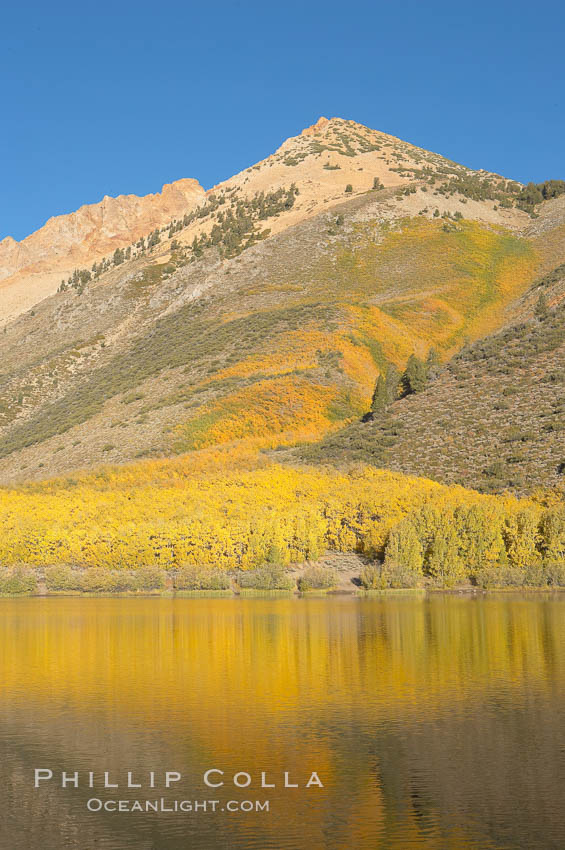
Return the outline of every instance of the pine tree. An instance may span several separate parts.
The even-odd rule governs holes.
[[[409,359],[402,377],[402,383],[404,395],[407,395],[420,392],[425,389],[427,381],[427,365],[413,353]]]
[[[387,405],[387,393],[386,382],[383,376],[379,374],[375,387],[372,398],[370,410],[372,414],[383,413],[385,412]]]
[[[386,374],[386,383],[387,403],[389,404],[397,400],[399,393],[399,388],[401,381],[401,376],[399,372],[392,363],[388,368]]]

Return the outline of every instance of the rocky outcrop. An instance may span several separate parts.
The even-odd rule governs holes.
[[[161,192],[141,197],[134,195],[121,195],[115,198],[106,196],[98,203],[83,206],[75,212],[50,218],[44,226],[20,242],[8,237],[0,242],[0,315],[3,322],[12,318],[55,291],[61,280],[77,267],[87,267],[114,252],[115,248],[124,248],[157,227],[164,227],[171,219],[181,217],[205,201],[206,193],[197,181],[186,178],[164,185]]]
[[[319,133],[330,123],[329,119],[328,119],[323,116],[321,116],[316,123],[306,128],[302,131],[302,135],[315,135]]]

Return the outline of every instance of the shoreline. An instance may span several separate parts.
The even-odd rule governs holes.
[[[558,595],[565,592],[565,587],[545,585],[517,585],[511,586],[486,588],[470,586],[449,588],[433,587],[367,589],[322,589],[302,591],[296,590],[246,590],[242,591],[230,590],[217,591],[211,590],[196,590],[128,591],[120,592],[52,591],[32,593],[0,593],[0,600],[27,599],[55,599],[74,598],[97,599],[191,599],[213,598],[236,599],[257,599],[348,598],[413,597],[456,596],[470,599],[494,594],[498,595],[523,594],[543,594]]]
[[[264,564],[254,570],[221,570],[208,565],[184,565],[174,568],[161,568],[142,565],[136,568],[114,569],[102,566],[85,567],[67,563],[57,563],[41,566],[23,563],[9,567],[0,565],[0,598],[59,598],[63,597],[108,598],[286,598],[347,596],[364,598],[414,596],[454,595],[472,598],[489,593],[553,593],[565,591],[565,585],[557,583],[518,583],[523,576],[513,576],[514,583],[501,574],[499,584],[494,575],[490,584],[474,583],[468,580],[455,585],[444,585],[424,574],[414,584],[396,586],[368,584],[363,570],[379,565],[355,553],[327,552],[316,560],[284,566],[279,563]]]

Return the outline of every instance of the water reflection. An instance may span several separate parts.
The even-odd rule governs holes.
[[[137,848],[346,848],[556,848],[562,846],[564,769],[564,601],[558,596],[494,596],[481,598],[273,599],[44,599],[0,600],[1,746],[3,799],[1,848]],[[95,793],[86,787],[61,789],[54,781],[33,790],[33,767],[84,772],[144,775],[178,769],[187,779],[169,798],[270,799],[270,812],[198,814],[88,813],[85,802]],[[201,777],[209,767],[248,772],[255,778],[250,789],[206,790]],[[285,771],[302,786],[313,769],[320,773],[325,789],[284,789],[279,786]],[[156,797],[147,791],[95,792],[98,797]],[[265,791],[258,786],[262,770],[279,787]]]

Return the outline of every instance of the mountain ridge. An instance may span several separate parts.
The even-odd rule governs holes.
[[[165,184],[160,192],[142,196],[133,195],[105,196],[99,203],[83,205],[74,212],[52,217],[40,228],[19,242],[7,236],[0,244],[0,316],[5,320],[18,315],[55,291],[61,280],[77,266],[88,265],[118,248],[124,248],[134,240],[165,223],[172,217],[186,212],[205,200],[205,191],[195,179],[184,178],[169,184]]]
[[[301,193],[292,209],[270,221],[270,232],[274,234],[297,222],[338,204],[347,190],[353,195],[369,191],[376,185],[399,188],[418,181],[414,172],[420,169],[450,169],[453,174],[478,175],[485,179],[503,179],[484,171],[476,172],[389,135],[340,118],[322,118],[298,135],[285,140],[274,153],[206,191],[192,178],[183,178],[163,186],[162,192],[142,196],[132,195],[106,196],[98,203],[84,205],[74,212],[50,218],[42,227],[18,242],[9,236],[0,242],[0,324],[31,308],[53,292],[77,268],[89,268],[116,249],[124,249],[157,228],[163,231],[171,221],[183,218],[218,193],[238,193],[246,200],[262,192],[271,192],[294,183]],[[487,219],[511,227],[524,226],[526,219],[520,211],[505,209],[474,210],[474,216],[485,214]],[[187,244],[202,232],[197,219],[177,240]]]
[[[103,463],[122,464],[142,457],[160,457],[231,447],[238,451],[284,451],[298,443],[314,443],[359,419],[368,410],[375,381],[392,366],[402,371],[411,355],[423,357],[434,347],[444,363],[468,344],[497,332],[530,307],[528,292],[534,281],[565,261],[565,196],[544,198],[532,206],[522,186],[486,172],[475,172],[384,134],[341,119],[323,119],[285,142],[273,155],[198,196],[191,211],[171,220],[88,269],[79,267],[50,293],[6,325],[0,336],[0,480],[4,483],[46,478]],[[560,299],[561,281],[556,281],[555,297]]]

